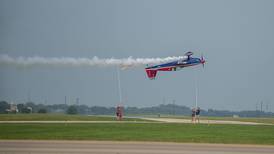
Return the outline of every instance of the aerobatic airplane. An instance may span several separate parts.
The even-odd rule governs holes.
[[[147,75],[149,79],[155,79],[158,70],[159,71],[176,71],[182,68],[197,65],[202,64],[204,67],[205,61],[205,60],[202,55],[201,58],[196,58],[190,57],[194,54],[192,52],[189,52],[185,53],[186,58],[184,58],[174,61],[162,64],[152,66],[145,68]]]

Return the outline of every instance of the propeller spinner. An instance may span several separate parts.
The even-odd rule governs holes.
[[[205,61],[206,62],[202,54],[200,61],[201,59],[201,62],[204,68]]]

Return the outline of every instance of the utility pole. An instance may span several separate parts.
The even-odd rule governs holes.
[[[263,101],[261,101],[261,114],[263,111]]]
[[[258,117],[258,101],[256,104],[256,108],[255,113],[256,113],[256,117]]]
[[[175,100],[172,101],[173,103],[172,107],[173,105],[173,115],[175,115]]]
[[[164,96],[163,99],[163,105],[165,105],[166,100]]]
[[[260,103],[261,107],[260,115],[262,118],[263,112],[263,101],[261,101],[261,105]]]
[[[28,102],[31,102],[31,91],[29,89],[28,94]]]
[[[77,106],[79,106],[79,101],[80,101],[78,97],[77,96],[76,101]]]

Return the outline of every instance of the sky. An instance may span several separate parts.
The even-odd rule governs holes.
[[[174,72],[158,72],[156,80],[149,80],[144,70],[145,66],[120,71],[122,95],[122,105],[142,107],[173,103],[190,107],[195,106],[195,85],[197,81],[198,93],[198,105],[203,109],[238,110],[254,110],[262,100],[264,110],[274,112],[274,71],[273,67],[274,51],[274,1],[270,0],[114,0],[0,0],[0,53],[14,57],[30,57],[34,56],[53,57],[91,58],[95,56],[102,58],[147,58],[177,56],[181,56],[188,51],[194,52],[194,57],[199,57],[203,54],[207,61],[205,67],[200,66],[190,67]],[[67,96],[67,104],[74,104],[79,97],[79,104],[103,106],[115,106],[120,103],[119,98],[116,67],[51,67],[19,68],[12,66],[0,65],[0,100],[5,100],[11,102],[21,103],[30,100],[34,102],[47,104],[64,103]]]

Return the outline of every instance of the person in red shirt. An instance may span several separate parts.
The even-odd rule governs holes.
[[[192,123],[195,123],[196,121],[195,117],[196,113],[196,111],[194,107],[192,110]]]

